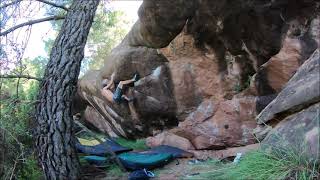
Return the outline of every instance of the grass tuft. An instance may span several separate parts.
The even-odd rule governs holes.
[[[202,172],[197,176],[190,177],[186,179],[229,179],[233,180],[248,179],[263,180],[286,179],[290,179],[308,180],[315,179],[320,177],[319,172],[319,166],[316,166],[315,162],[308,161],[300,154],[293,153],[290,149],[284,154],[272,154],[265,152],[261,150],[246,153],[238,164],[216,162],[218,161],[203,164],[200,166],[208,166],[212,169],[205,172]]]
[[[120,177],[124,175],[124,174],[119,167],[120,166],[115,165],[117,164],[113,164],[107,168],[106,171],[107,171],[108,177]]]
[[[115,138],[114,140],[119,144],[125,147],[131,148],[135,150],[145,150],[149,148],[146,146],[145,139],[131,140],[126,139],[122,138]]]

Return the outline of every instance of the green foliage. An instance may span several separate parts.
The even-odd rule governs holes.
[[[32,156],[27,156],[28,152],[32,152],[32,130],[34,122],[32,115],[34,111],[34,104],[37,98],[38,88],[39,82],[34,80],[19,79],[0,79],[0,120],[0,131],[4,132],[5,138],[4,140],[6,153],[6,160],[3,165],[5,170],[5,173],[3,179],[8,179],[11,177],[18,179],[38,179],[39,170]],[[47,59],[42,57],[38,57],[34,59],[25,59],[9,74],[13,74],[15,72],[20,72],[23,74],[33,76],[40,78],[43,76],[45,64],[47,63]]]
[[[108,174],[108,177],[119,177],[123,175],[123,173],[119,167],[118,165],[114,164],[113,164],[109,166],[106,170]]]
[[[129,30],[133,22],[129,22],[126,18],[123,12],[119,11],[110,11],[106,12],[101,5],[97,11],[93,24],[88,37],[87,44],[88,49],[91,54],[90,58],[85,59],[82,65],[85,70],[90,69],[97,69],[102,67],[103,63],[107,58],[111,51],[116,45],[120,43],[125,36]],[[86,61],[88,61],[86,65]]]
[[[0,117],[0,129],[4,132],[5,136],[4,142],[6,147],[4,147],[6,154],[5,156],[6,160],[3,165],[5,169],[5,177],[9,178],[9,175],[14,177],[19,169],[30,165],[24,163],[25,153],[31,149],[32,149],[32,135],[30,127],[32,120],[30,116],[33,111],[33,105],[29,103],[22,102],[27,100],[27,95],[21,94],[18,99],[14,96],[10,98],[1,101],[0,107],[1,112]]]
[[[243,89],[241,85],[239,84],[241,83],[238,83],[234,85],[233,90],[237,93],[241,92]]]
[[[145,139],[132,140],[128,140],[123,138],[115,138],[116,142],[125,147],[131,148],[135,150],[144,150],[148,148],[145,143]]]
[[[238,93],[246,89],[250,86],[250,81],[251,83],[252,76],[249,75],[247,78],[247,80],[243,83],[238,82],[238,83],[234,85],[233,90]]]
[[[45,49],[44,47],[46,53],[49,55],[50,55],[51,51],[54,41],[55,40],[50,38],[48,39],[47,39],[43,41],[45,45]]]
[[[41,170],[37,164],[37,162],[34,158],[33,156],[29,156],[24,162],[22,167],[18,173],[18,175],[17,175],[19,180],[37,180],[42,179],[43,175]]]
[[[5,136],[4,142],[6,147],[4,147],[6,154],[5,156],[6,160],[3,165],[5,169],[5,177],[10,177],[12,173],[14,178],[19,168],[24,168],[26,164],[25,165],[23,161],[25,157],[25,153],[32,148],[32,138],[31,131],[29,127],[31,121],[30,114],[33,110],[33,106],[29,104],[18,102],[22,100],[20,98],[26,99],[24,96],[20,96],[19,99],[13,98],[10,98],[2,101],[0,105],[1,109],[1,113],[0,129],[4,132]]]
[[[252,76],[248,75],[247,79],[244,84],[243,87],[244,85],[244,89],[248,88],[250,85],[252,78]]]

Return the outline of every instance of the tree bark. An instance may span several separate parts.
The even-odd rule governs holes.
[[[87,38],[99,1],[100,0],[74,0],[66,16],[59,34],[54,43],[45,72],[44,79],[41,84],[38,98],[40,102],[36,106],[37,129],[35,134],[36,140],[36,146],[40,163],[47,179],[77,179],[79,175],[79,163],[74,146],[74,142],[73,121],[71,111],[71,104],[72,98],[75,92],[81,63],[84,56],[84,49]]]
[[[0,127],[0,148],[1,146],[0,151],[0,180],[3,177],[4,173],[5,153],[6,148],[5,143],[5,133]]]

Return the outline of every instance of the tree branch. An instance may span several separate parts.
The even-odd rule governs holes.
[[[6,35],[11,32],[19,28],[26,26],[35,24],[47,21],[56,20],[64,19],[66,17],[64,16],[52,16],[48,17],[35,20],[33,20],[23,23],[20,24],[15,26],[8,29],[3,32],[0,33],[0,36],[2,36]]]
[[[2,9],[15,4],[22,1],[23,0],[17,0],[13,1],[7,4],[2,5],[0,8],[1,9]]]
[[[13,78],[20,78],[31,79],[39,81],[43,81],[41,80],[43,79],[35,77],[27,75],[0,75],[0,78],[6,79]]]
[[[70,10],[68,8],[62,5],[55,4],[55,3],[44,0],[36,0],[36,1],[44,3],[55,7],[60,8],[67,11]]]

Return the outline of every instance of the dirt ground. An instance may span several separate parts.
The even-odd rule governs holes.
[[[154,172],[156,176],[154,179],[155,180],[178,180],[186,178],[186,177],[194,175],[198,173],[200,169],[197,168],[196,164],[188,164],[190,163],[189,160],[193,160],[192,158],[188,159],[184,158],[186,159],[178,159],[171,162],[167,165],[161,168],[155,170]]]
[[[210,168],[206,163],[200,162],[195,163],[190,161],[195,160],[192,158],[185,158],[181,159],[177,159],[162,167],[153,170],[151,171],[155,174],[155,178],[151,178],[151,180],[177,180],[186,179],[193,176],[197,175],[202,172],[207,170]],[[112,175],[107,173],[102,177],[91,178],[89,179],[108,180],[127,180],[128,178],[129,172],[116,175]]]

